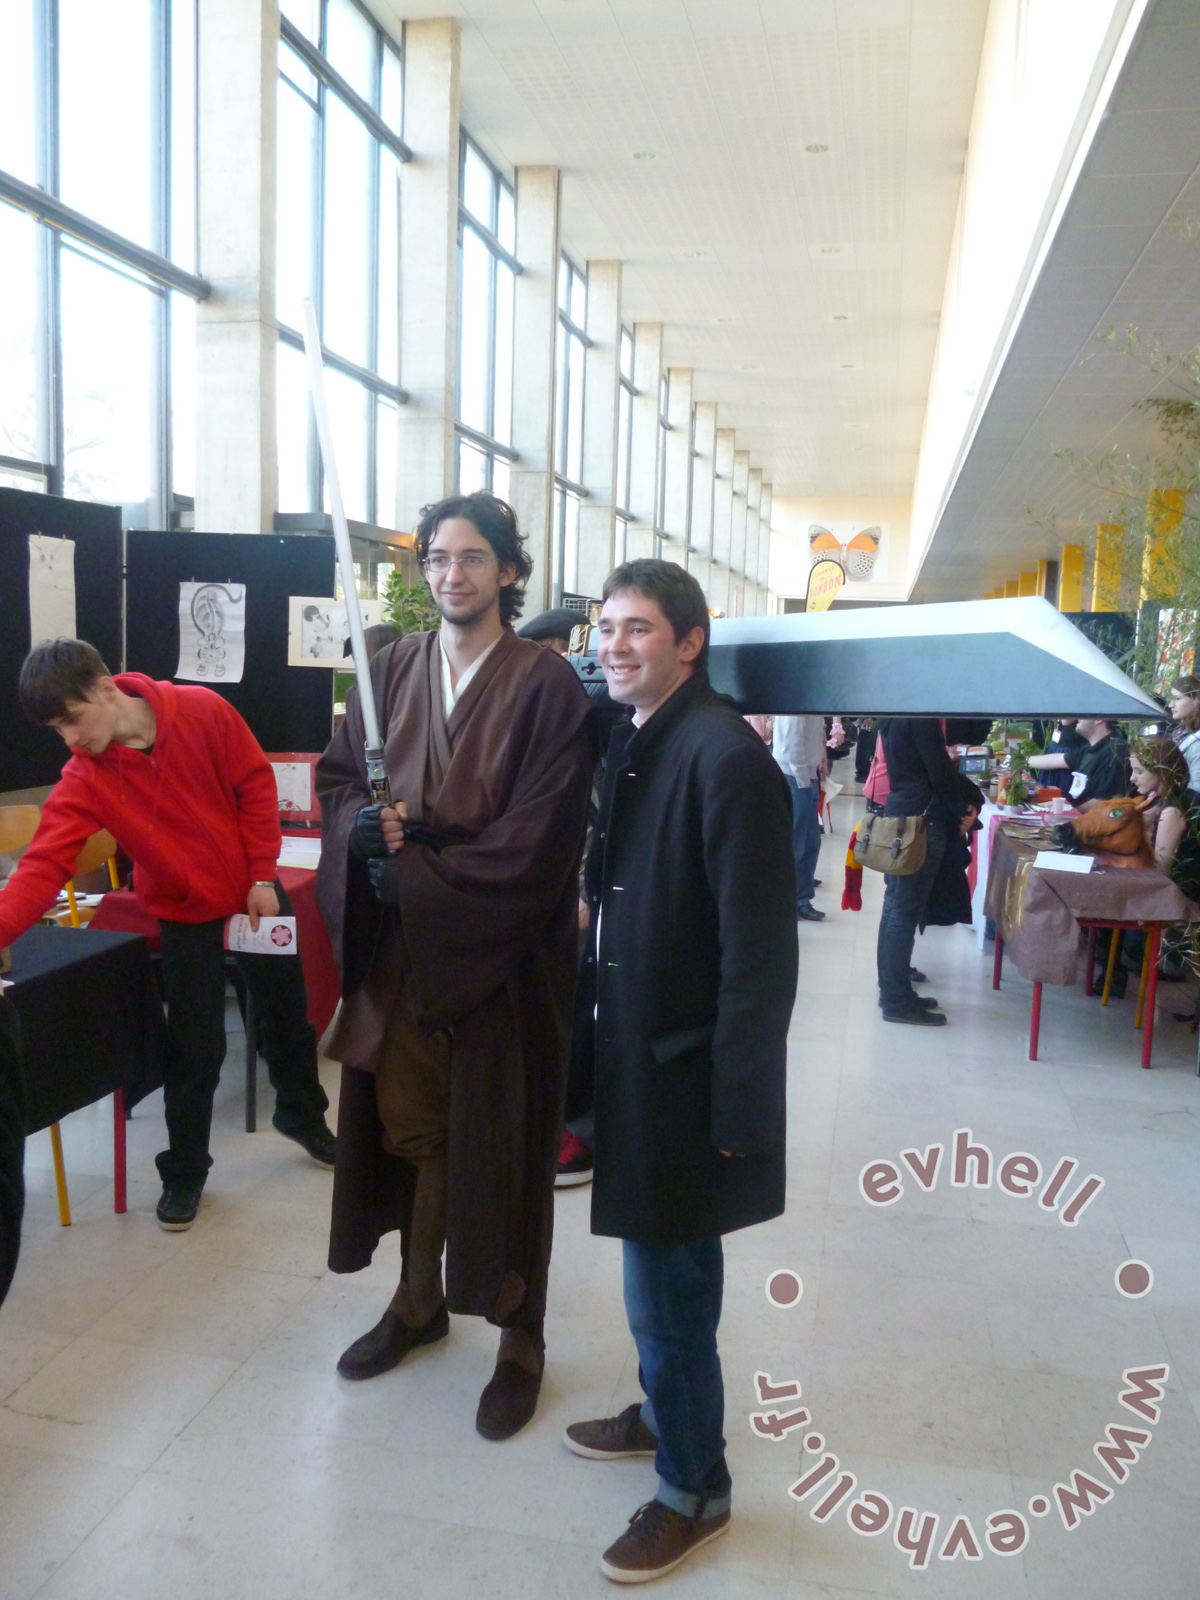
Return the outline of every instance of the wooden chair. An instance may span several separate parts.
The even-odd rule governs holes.
[[[23,848],[31,842],[40,820],[40,807],[34,803],[0,807],[0,853],[7,854]]]

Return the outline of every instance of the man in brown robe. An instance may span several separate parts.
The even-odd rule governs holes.
[[[587,697],[566,662],[512,632],[531,567],[509,506],[489,495],[473,493],[427,507],[418,529],[418,552],[443,620],[439,632],[405,637],[381,652],[370,667],[394,804],[372,807],[365,771],[363,723],[356,696],[316,771],[325,827],[317,893],[342,970],[344,1005],[330,1053],[343,1063],[330,1252],[332,1271],[356,1271],[368,1264],[382,1232],[401,1230],[402,1279],[381,1321],[343,1352],[338,1372],[360,1380],[391,1369],[413,1348],[446,1336],[449,1310],[483,1316],[502,1328],[496,1369],[480,1400],[475,1425],[486,1438],[507,1438],[533,1417],[544,1364],[543,1323],[553,1218],[553,1196],[577,955],[577,877],[591,776]]]

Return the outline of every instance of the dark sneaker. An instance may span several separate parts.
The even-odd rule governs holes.
[[[165,1183],[162,1196],[156,1208],[156,1216],[161,1227],[167,1231],[185,1231],[193,1225],[197,1215],[205,1180],[187,1182],[174,1181]]]
[[[730,1521],[729,1509],[708,1520],[684,1516],[656,1499],[641,1506],[634,1515],[626,1532],[605,1551],[600,1562],[601,1570],[611,1581],[630,1584],[650,1581],[673,1570],[692,1554],[727,1531]]]
[[[910,966],[909,971],[909,978],[912,983],[924,983],[929,981],[926,975],[918,970],[915,966]]]
[[[937,999],[931,996],[919,996],[914,993],[909,1004],[915,1006],[922,1007],[927,1010],[933,1010],[938,1008],[938,1003]]]
[[[826,914],[814,907],[811,902],[801,902],[797,909],[797,919],[815,922],[825,920]]]
[[[939,1027],[945,1025],[947,1020],[945,1015],[937,1011],[927,1009],[918,1005],[893,1010],[883,1009],[882,1016],[884,1021],[931,1027]]]
[[[581,1185],[591,1181],[593,1174],[593,1152],[585,1141],[571,1131],[564,1131],[555,1180],[555,1188]]]
[[[274,1125],[283,1136],[297,1143],[319,1165],[329,1170],[333,1170],[335,1165],[335,1136],[323,1121],[319,1126],[312,1128],[290,1129]]]
[[[578,1455],[591,1459],[620,1459],[637,1456],[655,1456],[659,1439],[641,1420],[641,1403],[636,1401],[615,1417],[585,1421],[569,1425],[563,1435],[564,1445]]]
[[[414,1348],[435,1342],[447,1336],[449,1329],[448,1313],[444,1303],[427,1323],[417,1328],[405,1324],[395,1312],[387,1309],[378,1324],[350,1345],[338,1360],[337,1369],[340,1376],[352,1380],[365,1380],[391,1370]]]

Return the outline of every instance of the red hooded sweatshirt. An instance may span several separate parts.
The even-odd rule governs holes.
[[[45,804],[38,830],[0,900],[0,946],[17,938],[53,904],[89,835],[104,827],[135,862],[134,889],[143,908],[158,919],[186,923],[213,921],[243,910],[252,882],[274,879],[281,841],[276,782],[269,762],[241,716],[219,695],[201,686],[182,687],[129,672],[114,679],[121,692],[146,699],[155,713],[156,733],[152,751],[136,750],[112,741],[100,755],[72,754]]]

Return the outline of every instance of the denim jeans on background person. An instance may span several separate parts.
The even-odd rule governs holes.
[[[685,1516],[717,1517],[730,1508],[731,1480],[724,1456],[723,1419],[724,1404],[723,1381],[716,1339],[723,1294],[723,1252],[719,1236],[670,1247],[656,1247],[623,1240],[624,1292],[628,1322],[638,1350],[641,1382],[648,1397],[642,1408],[642,1420],[659,1438],[655,1464],[660,1479],[656,1498]]]
[[[886,887],[878,934],[877,959],[880,1004],[885,1011],[899,1010],[915,1004],[918,998],[909,976],[915,937],[931,888],[947,849],[950,826],[942,819],[929,816],[926,827],[926,858],[918,872],[907,876],[886,875]]]
[[[169,1015],[163,1043],[164,1105],[170,1148],[155,1158],[163,1183],[203,1181],[212,1163],[208,1152],[214,1096],[226,1052],[225,1017],[226,967],[222,920],[194,924],[160,921],[163,984]],[[317,1075],[316,1031],[308,1020],[305,984],[299,956],[237,955],[236,962],[254,1002],[261,1043],[276,1096],[274,1126],[289,1131],[314,1131],[323,1124],[328,1101]],[[291,915],[291,906],[277,884],[281,915]]]
[[[786,775],[792,800],[793,820],[793,846],[797,884],[797,905],[811,903],[815,891],[814,880],[822,836],[819,819],[820,781],[815,779],[805,789],[799,786],[791,773]]]

